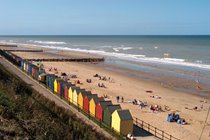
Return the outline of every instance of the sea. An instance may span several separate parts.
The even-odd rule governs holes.
[[[179,78],[183,78],[187,80],[192,80],[196,83],[203,83],[210,87],[210,36],[198,36],[194,35],[192,36],[0,36],[0,43],[12,43],[20,45],[26,45],[41,46],[47,48],[53,48],[58,50],[69,51],[73,51],[96,54],[103,55],[106,59],[105,63],[137,71],[143,71],[150,72],[161,75],[165,76],[169,76]]]

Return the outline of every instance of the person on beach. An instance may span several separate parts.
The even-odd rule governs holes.
[[[118,96],[116,96],[117,103],[119,103],[119,101],[120,97]]]
[[[122,96],[121,98],[121,102],[123,103],[124,102],[124,98]]]

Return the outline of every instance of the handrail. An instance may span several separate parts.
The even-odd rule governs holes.
[[[162,130],[158,129],[157,127],[153,126],[150,124],[142,120],[135,117],[134,118],[134,124],[148,132],[152,134],[156,137],[162,140],[181,140],[167,133]]]

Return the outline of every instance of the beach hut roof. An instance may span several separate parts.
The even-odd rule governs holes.
[[[82,90],[81,89],[81,93],[83,97],[83,98],[87,95],[91,95],[91,92],[90,91]]]
[[[98,96],[94,96],[92,97],[96,105],[99,101],[104,101],[104,98],[99,98]]]
[[[112,105],[112,102],[110,101],[100,101],[101,106],[104,110],[107,106],[108,105]]]
[[[54,79],[58,82],[62,81],[62,79]]]
[[[118,105],[108,105],[107,108],[111,114],[116,110],[119,109],[121,109],[121,107],[118,103]]]
[[[88,94],[87,97],[89,101],[93,98],[94,98],[94,95],[96,99],[98,97],[97,94]]]
[[[67,82],[66,86],[67,84],[67,87],[72,87],[76,85],[71,83],[72,82]]]
[[[121,119],[122,120],[132,120],[133,119],[129,110],[115,110],[118,112],[119,116]]]
[[[80,89],[80,87],[72,87],[72,89],[77,91],[78,95],[80,92],[85,92],[85,89]]]

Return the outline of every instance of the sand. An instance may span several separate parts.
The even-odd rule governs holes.
[[[116,72],[109,70],[105,68],[107,65],[87,63],[61,62],[43,62],[45,70],[48,72],[50,67],[55,67],[58,69],[59,73],[64,72],[68,74],[75,74],[79,77],[75,79],[70,79],[71,83],[76,80],[80,80],[83,84],[77,85],[90,91],[94,94],[98,94],[100,96],[107,95],[108,99],[106,100],[111,100],[114,104],[118,104],[116,101],[116,96],[124,96],[124,103],[119,103],[123,109],[129,109],[134,117],[136,117],[176,137],[180,139],[187,140],[198,140],[205,121],[208,109],[210,105],[210,99],[204,99],[208,102],[203,104],[203,98],[196,95],[178,91],[173,89],[167,88],[159,83],[151,81],[147,81],[143,79],[133,77],[126,74]],[[35,53],[19,52],[15,52],[16,55],[26,58],[36,57],[41,58],[57,57],[56,53],[59,54],[58,57],[65,55],[66,56],[70,56],[74,55],[74,52],[68,52],[46,49],[44,53]],[[129,103],[134,99],[140,100],[146,102],[147,102],[148,106],[157,104],[161,106],[164,111],[162,112],[153,113],[148,107],[141,109],[136,105]],[[183,125],[172,123],[167,122],[167,115],[173,111],[180,114],[181,117],[186,119],[189,125]],[[207,124],[204,131],[202,139],[208,139],[210,131],[210,119],[208,119]],[[112,82],[99,80],[99,78],[93,77],[96,73],[102,76],[110,77]],[[75,53],[78,57],[80,54],[85,57],[93,55],[87,54]],[[103,83],[107,88],[98,87],[98,83]],[[156,95],[162,98],[160,99],[151,98],[150,96],[154,96]],[[92,83],[87,83],[85,79],[92,79]],[[199,110],[193,110],[192,108],[196,106],[200,109]],[[165,106],[171,109],[169,111],[165,110]],[[47,52],[49,51],[53,51],[53,55]],[[148,89],[152,91],[152,93],[147,93]],[[200,110],[201,105],[203,105],[203,109]]]

